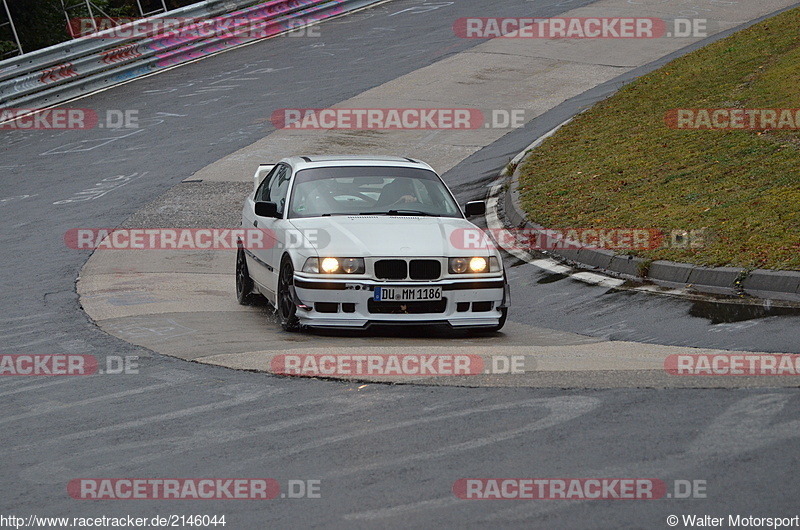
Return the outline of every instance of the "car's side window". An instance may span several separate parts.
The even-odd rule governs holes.
[[[261,182],[255,194],[254,199],[257,202],[269,202],[269,184],[274,175],[278,172],[282,165],[276,165]]]
[[[281,165],[281,169],[273,175],[269,185],[269,201],[277,204],[278,213],[283,214],[285,210],[285,206],[291,174],[288,167],[284,165]]]

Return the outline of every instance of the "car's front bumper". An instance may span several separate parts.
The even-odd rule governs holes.
[[[348,281],[296,276],[294,280],[294,289],[298,308],[297,315],[302,325],[313,327],[333,327],[362,328],[371,324],[404,325],[446,324],[456,328],[471,328],[492,327],[497,325],[508,302],[508,289],[504,277],[453,279],[426,282],[414,281],[381,282],[367,279]],[[442,301],[394,302],[374,302],[374,290],[376,286],[409,287],[442,287]]]

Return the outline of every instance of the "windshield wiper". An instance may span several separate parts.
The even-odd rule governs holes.
[[[409,209],[392,209],[392,210],[377,212],[363,212],[358,215],[410,215],[425,216],[440,217],[440,215],[422,211]]]
[[[427,216],[438,217],[440,215],[427,212],[417,210],[405,209],[394,209],[387,212],[391,215],[416,215]]]

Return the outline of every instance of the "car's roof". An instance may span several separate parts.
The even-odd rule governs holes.
[[[295,156],[286,158],[280,161],[289,164],[297,170],[303,169],[325,167],[369,166],[392,167],[407,167],[432,170],[430,166],[424,162],[412,158],[395,156],[357,155],[307,155],[305,156]]]

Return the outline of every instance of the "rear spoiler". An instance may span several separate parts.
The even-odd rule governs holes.
[[[264,179],[275,166],[277,164],[265,164],[259,166],[253,178],[254,180],[254,192],[256,191],[261,183]]]

